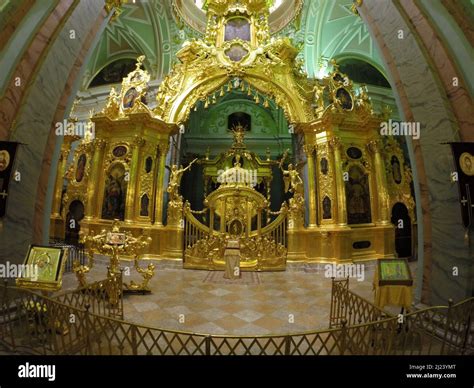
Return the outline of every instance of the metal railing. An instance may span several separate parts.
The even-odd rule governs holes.
[[[67,260],[65,264],[65,268],[64,273],[72,273],[74,266],[74,262],[78,262],[81,265],[85,265],[87,261],[85,252],[84,248],[84,244],[80,243],[76,245],[69,244],[61,240],[55,239],[56,240],[51,240],[49,245],[53,247],[66,248],[68,249],[68,255]]]
[[[349,278],[339,279],[332,278],[332,284],[331,297],[330,318],[329,327],[341,327],[344,321],[348,326],[369,322],[374,322],[387,317],[393,317],[392,315],[372,303],[349,290]]]
[[[474,298],[449,306],[428,308],[405,315],[403,322],[380,311],[369,302],[349,291],[347,283],[337,281],[333,286],[333,299],[331,305],[331,322],[333,327],[328,329],[287,335],[241,336],[210,335],[181,331],[165,330],[131,323],[92,311],[90,306],[64,296],[61,300],[40,295],[30,291],[13,288],[5,289],[0,304],[0,342],[12,351],[41,354],[145,355],[346,355],[474,354],[472,318],[474,303]],[[377,319],[373,322],[365,322],[348,325],[349,321],[356,322],[368,317]],[[77,303],[73,307],[66,303]]]
[[[80,288],[55,295],[53,299],[58,301],[63,304],[77,308],[84,309],[87,305],[90,312],[98,315],[120,319],[124,319],[123,309],[122,286],[122,273],[120,273],[115,281],[108,279],[97,281]],[[111,302],[111,295],[116,295],[116,301]]]

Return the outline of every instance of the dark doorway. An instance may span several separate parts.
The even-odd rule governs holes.
[[[411,219],[409,215],[407,207],[402,203],[396,203],[392,209],[392,214],[391,221],[395,228],[395,246],[396,252],[400,258],[411,258],[412,254],[412,242]]]
[[[70,205],[68,212],[66,216],[66,220],[65,239],[66,243],[76,245],[79,243],[80,222],[84,217],[84,206],[82,202],[78,200],[73,200]]]

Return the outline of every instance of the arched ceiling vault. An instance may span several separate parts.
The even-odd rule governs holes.
[[[146,56],[145,66],[150,73],[153,79],[161,79],[170,71],[173,55],[177,48],[177,27],[170,10],[170,5],[168,1],[150,1],[142,3],[124,5],[122,14],[107,26],[98,44],[92,54],[86,70],[83,86],[87,87],[92,79],[107,65],[119,59],[128,58],[134,59],[143,54]]]
[[[386,77],[387,75],[382,60],[365,24],[360,17],[356,16],[351,10],[353,4],[352,0],[337,0],[333,1],[321,0],[306,0],[301,17],[301,32],[304,38],[304,53],[307,72],[311,77],[324,75],[325,60],[333,58],[337,59],[352,58],[360,59],[369,63],[379,70]]]
[[[125,5],[120,16],[108,25],[92,55],[85,73],[83,87],[87,88],[90,82],[99,71],[109,64],[119,59],[128,58],[135,58],[142,54],[146,56],[145,66],[151,75],[151,79],[161,80],[169,71],[175,59],[175,54],[185,40],[195,37],[198,33],[180,20],[173,9],[177,0],[149,0],[151,1]],[[368,62],[376,68],[385,76],[387,75],[381,58],[363,21],[351,11],[352,0],[305,0],[298,17],[277,34],[289,35],[302,50],[301,56],[304,57],[306,70],[310,77],[320,77],[324,75],[326,60],[333,58],[340,59],[355,58]],[[292,3],[287,0],[282,5]]]

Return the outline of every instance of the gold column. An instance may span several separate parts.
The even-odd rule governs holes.
[[[66,135],[62,144],[61,149],[59,161],[58,165],[57,170],[54,193],[52,205],[52,217],[57,218],[61,218],[60,212],[62,192],[63,185],[63,181],[66,170],[68,156],[70,152],[72,142],[81,138],[77,136],[72,136]]]
[[[377,199],[378,205],[377,210],[377,223],[385,225],[385,224],[389,224],[389,197],[387,189],[387,184],[385,172],[385,166],[382,158],[380,152],[380,141],[373,140],[368,143],[367,147],[369,151],[373,156],[374,167],[375,171],[376,184],[377,186],[375,191],[378,193]]]
[[[138,177],[139,159],[141,147],[145,144],[145,140],[139,136],[135,136],[134,140],[131,146],[132,150],[132,156],[129,171],[129,179],[127,187],[127,193],[125,211],[125,222],[131,222],[135,220],[136,216],[135,211],[137,200],[136,195],[138,191],[137,189],[138,183]]]
[[[157,181],[155,197],[155,218],[154,216],[156,226],[163,226],[163,206],[164,184],[164,176],[166,165],[166,158],[168,151],[168,143],[158,145],[159,154],[159,158],[157,174]]]
[[[309,209],[309,222],[308,227],[312,228],[317,227],[316,214],[316,202],[315,197],[316,193],[315,180],[315,173],[313,152],[314,146],[307,144],[304,145],[304,150],[306,154],[307,158],[308,172],[308,193],[309,199],[308,197]]]
[[[342,145],[338,137],[335,137],[330,140],[329,145],[333,149],[334,153],[334,173],[336,184],[337,208],[337,217],[336,221],[339,226],[347,226],[347,211],[346,204],[345,183],[343,177],[342,166],[341,151]]]
[[[106,143],[103,139],[94,139],[91,145],[93,149],[93,157],[91,165],[91,173],[88,179],[86,200],[85,211],[85,217],[84,219],[89,221],[98,216],[99,208],[100,206],[97,201],[98,195],[96,188],[100,177],[99,173],[102,167],[102,163],[104,150]]]

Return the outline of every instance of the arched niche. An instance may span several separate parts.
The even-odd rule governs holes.
[[[395,228],[395,249],[398,257],[407,258],[411,258],[413,253],[412,240],[412,224],[408,209],[405,204],[398,202],[391,208],[391,222]]]
[[[363,84],[373,85],[386,88],[390,88],[390,83],[382,72],[375,66],[369,62],[358,58],[351,57],[337,58],[340,71],[348,76],[353,82]]]
[[[66,215],[65,230],[65,242],[73,244],[79,244],[80,222],[84,217],[84,205],[82,201],[78,199],[74,199],[74,200],[70,202]]]
[[[121,83],[123,79],[131,72],[135,69],[136,62],[136,58],[123,58],[114,60],[103,67],[94,75],[88,85],[88,88],[118,83]]]

